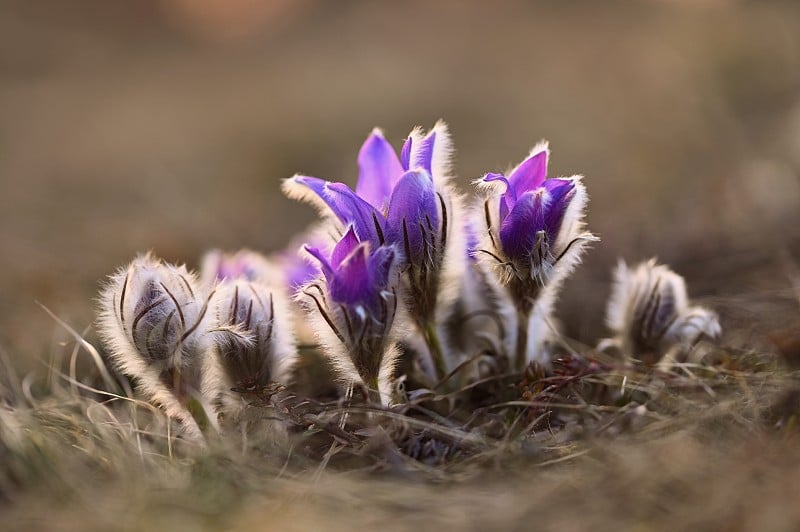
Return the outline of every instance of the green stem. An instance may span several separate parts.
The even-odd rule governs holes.
[[[383,405],[381,398],[379,390],[378,378],[377,376],[368,380],[367,385],[367,398],[369,403],[373,403],[377,405]]]
[[[517,331],[515,355],[515,361],[516,369],[520,371],[524,370],[527,360],[528,334],[528,329],[530,313],[529,311],[527,312],[520,308],[517,308]]]
[[[433,361],[437,382],[439,382],[447,376],[447,367],[445,363],[443,350],[434,323],[428,323],[423,330],[424,337]]]

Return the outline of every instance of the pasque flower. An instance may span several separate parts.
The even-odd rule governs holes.
[[[242,249],[234,253],[227,253],[220,250],[210,250],[202,257],[200,272],[200,279],[203,285],[210,287],[221,281],[235,279],[251,281],[260,281],[267,280],[276,273],[265,256],[257,252],[246,249]]]
[[[212,304],[216,331],[225,331],[226,335],[220,335],[211,355],[206,361],[204,376],[204,391],[221,414],[230,414],[237,419],[247,404],[241,393],[260,391],[270,383],[289,385],[292,370],[298,356],[292,330],[292,321],[285,294],[280,286],[272,286],[263,281],[249,281],[244,278],[223,280],[217,287]]]
[[[437,311],[454,298],[451,280],[458,277],[463,268],[461,234],[454,228],[453,211],[459,209],[460,200],[448,183],[450,140],[446,126],[440,122],[427,134],[416,128],[406,140],[398,156],[379,130],[374,130],[364,143],[358,155],[359,177],[355,192],[345,184],[304,176],[295,176],[285,182],[284,189],[289,195],[319,205],[323,213],[333,218],[340,227],[349,226],[360,241],[369,242],[373,249],[386,245],[395,245],[401,256],[406,306],[414,322],[425,337],[439,378],[446,374],[447,367],[436,329]]]
[[[306,251],[319,262],[322,276],[306,285],[297,296],[318,321],[317,334],[326,354],[341,377],[348,383],[359,383],[366,386],[370,398],[386,403],[397,354],[395,318],[397,313],[398,253],[394,246],[374,246],[372,242],[359,239],[353,226],[349,226],[343,238],[335,246],[329,256],[318,248],[307,247]]]
[[[477,251],[485,267],[492,272],[499,285],[506,288],[517,313],[517,335],[515,349],[515,364],[519,368],[530,360],[546,358],[539,350],[549,327],[546,323],[551,312],[559,286],[579,262],[586,243],[596,238],[584,230],[583,213],[588,199],[580,175],[567,178],[546,178],[549,152],[546,142],[535,147],[526,159],[506,175],[499,173],[488,173],[478,182],[487,194],[476,216],[482,228],[481,242]]]
[[[653,364],[668,355],[673,359],[683,359],[702,336],[717,339],[722,332],[716,313],[701,306],[690,305],[684,279],[666,266],[658,264],[652,259],[630,268],[621,260],[614,273],[614,282],[607,309],[606,321],[615,336],[611,339],[600,343],[602,348],[615,347],[625,355]]]
[[[109,352],[111,361],[119,371],[136,379],[137,386],[153,402],[164,408],[167,414],[179,420],[187,432],[199,436],[199,428],[186,406],[193,399],[199,399],[203,359],[213,340],[209,332],[213,325],[213,318],[208,311],[211,295],[202,288],[195,276],[184,267],[166,264],[150,255],[138,256],[128,267],[119,270],[113,275],[100,295],[98,319],[98,331]]]

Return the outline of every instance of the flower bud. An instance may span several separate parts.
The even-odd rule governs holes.
[[[626,355],[654,364],[668,353],[677,351],[677,358],[683,358],[697,341],[703,336],[715,339],[721,335],[721,328],[716,313],[703,307],[690,305],[684,279],[664,265],[659,265],[653,259],[630,268],[621,260],[614,274],[614,282],[607,309],[606,321],[614,336],[612,340],[603,342],[605,346],[614,345]]]

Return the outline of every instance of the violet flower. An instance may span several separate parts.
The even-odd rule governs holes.
[[[283,285],[290,295],[294,295],[306,284],[320,275],[321,271],[318,262],[310,257],[303,250],[306,245],[321,249],[329,249],[331,238],[328,234],[323,224],[314,224],[293,238],[286,247],[272,256],[273,260],[278,267],[283,278]]]
[[[482,238],[479,253],[481,262],[492,273],[499,284],[507,289],[517,314],[517,332],[514,349],[514,363],[519,370],[532,359],[546,362],[542,347],[550,327],[548,320],[560,285],[579,262],[587,243],[596,239],[592,234],[584,231],[583,214],[588,199],[580,176],[546,179],[549,151],[546,143],[541,143],[533,149],[530,155],[508,174],[489,173],[478,183],[487,193],[478,217],[482,225]]]
[[[284,190],[289,196],[314,203],[341,228],[350,225],[359,241],[369,242],[373,249],[386,245],[394,245],[401,253],[405,303],[415,324],[424,337],[432,359],[436,377],[441,378],[447,373],[448,365],[437,332],[437,313],[455,298],[457,290],[452,288],[463,269],[461,236],[453,222],[453,213],[460,208],[460,199],[449,184],[449,165],[450,139],[446,126],[440,122],[426,135],[419,129],[415,129],[406,140],[398,156],[379,130],[374,130],[364,143],[358,155],[359,176],[355,192],[345,184],[304,176],[295,176],[284,183]]]
[[[209,288],[223,280],[270,281],[275,273],[267,258],[260,253],[246,249],[242,249],[234,253],[226,253],[219,250],[212,250],[206,253],[201,261],[200,278],[203,285]]]
[[[375,246],[368,240],[360,241],[354,227],[350,226],[343,237],[336,245],[329,256],[316,248],[306,246],[306,251],[319,262],[323,276],[303,287],[298,297],[317,321],[316,331],[321,344],[336,370],[347,383],[359,383],[366,387],[368,397],[377,402],[387,403],[394,366],[399,353],[396,345],[395,320],[397,312],[398,254],[393,246]]]

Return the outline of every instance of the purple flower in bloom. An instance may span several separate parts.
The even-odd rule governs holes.
[[[200,275],[201,283],[207,287],[210,287],[221,281],[227,280],[264,281],[270,281],[274,274],[268,259],[259,253],[245,249],[232,253],[225,253],[219,250],[213,250],[206,253],[202,260]]]
[[[318,248],[306,247],[307,251],[319,261],[332,302],[355,309],[359,312],[365,311],[371,315],[379,315],[385,303],[385,293],[389,286],[389,277],[396,253],[393,247],[381,246],[371,252],[369,242],[359,242],[354,230],[351,226],[344,237],[335,245],[329,260]]]
[[[306,284],[317,277],[321,272],[318,262],[310,257],[303,250],[305,246],[327,249],[327,241],[322,228],[315,225],[291,240],[287,246],[272,258],[282,273],[284,286],[290,294],[295,294]]]
[[[444,145],[449,145],[449,138],[443,125],[439,125],[424,137],[416,129],[405,141],[399,157],[379,130],[375,129],[363,144],[358,156],[359,176],[355,192],[345,184],[306,176],[296,176],[286,182],[285,189],[289,194],[305,199],[311,199],[297,185],[313,193],[322,204],[342,225],[352,225],[358,238],[376,245],[395,244],[404,252],[405,261],[417,265],[439,259],[443,251],[442,219],[447,215],[445,202],[434,182],[434,161],[438,137]]]
[[[398,155],[380,131],[375,129],[362,145],[358,157],[359,176],[355,191],[344,184],[306,176],[295,176],[284,183],[284,190],[289,196],[314,203],[323,213],[336,222],[340,230],[350,225],[358,241],[370,243],[372,250],[385,245],[395,245],[403,276],[404,301],[415,324],[423,335],[434,359],[438,379],[448,373],[441,346],[436,336],[436,314],[457,296],[457,292],[446,287],[455,285],[463,270],[463,246],[459,229],[451,218],[460,205],[460,200],[449,185],[449,165],[450,139],[446,126],[440,122],[427,134],[416,128],[405,141]]]
[[[520,369],[531,360],[547,361],[552,329],[550,316],[559,289],[564,280],[576,267],[588,242],[595,240],[594,236],[584,230],[583,213],[588,199],[580,175],[567,178],[546,178],[549,150],[545,142],[534,148],[528,157],[508,174],[489,173],[477,183],[487,191],[480,213],[474,220],[476,224],[482,225],[480,241],[476,250],[478,259],[494,276],[514,307],[517,324],[516,338],[510,335],[515,366]]]
[[[319,262],[322,276],[304,286],[299,295],[311,313],[321,319],[316,328],[319,339],[336,370],[349,382],[361,382],[374,394],[380,389],[385,395],[398,353],[395,343],[393,328],[397,311],[397,250],[392,246],[373,246],[372,241],[360,241],[352,224],[328,256],[317,248],[305,247],[306,251]]]
[[[532,154],[507,175],[499,173],[488,173],[480,182],[495,193],[484,201],[484,213],[489,241],[486,251],[509,273],[521,280],[529,280],[542,285],[546,283],[554,268],[576,238],[589,238],[582,231],[581,219],[586,201],[585,190],[578,176],[567,178],[546,178],[549,151],[545,143],[534,149]]]

